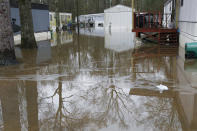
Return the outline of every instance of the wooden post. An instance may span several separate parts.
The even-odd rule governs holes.
[[[148,28],[150,28],[150,13],[148,13]]]
[[[133,25],[134,23],[134,28],[132,29],[136,28],[136,21],[137,23],[136,18],[136,13],[134,13],[134,21]]]
[[[140,12],[138,12],[138,28],[140,28]]]
[[[159,23],[161,29],[162,25],[161,26],[162,23],[161,18],[162,20],[161,15],[161,13],[159,11]]]
[[[180,2],[179,0],[176,0],[176,28],[178,28],[179,15]]]
[[[132,27],[134,30],[134,11],[135,5],[134,7],[135,2],[136,1],[132,0]]]
[[[143,16],[143,27],[141,28],[145,28],[145,16],[141,15]]]
[[[77,33],[79,36],[79,25],[80,27],[79,22],[79,5],[78,0],[76,1],[77,3]]]
[[[168,19],[167,14],[164,14],[166,18],[166,24],[166,28],[168,28],[168,23],[167,25],[168,20],[167,19]]]

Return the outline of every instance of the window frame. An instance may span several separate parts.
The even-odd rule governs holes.
[[[181,8],[184,4],[184,0],[181,0]]]

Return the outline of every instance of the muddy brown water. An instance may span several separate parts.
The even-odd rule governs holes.
[[[160,46],[134,47],[133,39],[135,38],[132,33],[116,33],[104,34],[99,32],[89,31],[85,31],[79,36],[71,32],[64,32],[58,35],[54,33],[53,40],[49,41],[40,42],[38,50],[23,50],[16,48],[17,59],[21,63],[14,66],[4,67],[0,68],[0,130],[9,131],[85,131],[183,131],[197,131],[197,84],[196,79],[197,71],[196,61],[184,61],[179,55],[180,51],[178,49]]]

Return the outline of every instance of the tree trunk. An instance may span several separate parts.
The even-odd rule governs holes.
[[[37,103],[38,95],[37,86],[37,82],[31,81],[26,81],[25,85],[26,87],[26,92],[27,108],[27,113],[28,127],[28,131],[39,131],[38,113],[38,101]]]
[[[34,34],[33,23],[31,8],[31,0],[19,0],[19,9],[20,13],[21,29],[21,47],[24,48],[37,48],[37,46]]]
[[[79,36],[79,1],[77,0],[76,3],[77,1],[76,5],[77,3],[77,32]]]
[[[11,25],[10,12],[9,0],[0,0],[0,65],[4,65],[13,64],[11,63],[16,62],[16,60],[14,48],[14,43],[12,27]]]
[[[60,30],[60,12],[59,14],[60,8],[60,0],[55,0],[55,6],[56,4],[55,11],[56,25],[56,32],[58,33]]]
[[[59,12],[55,12],[56,24],[56,32],[58,33],[60,30],[60,18],[59,14],[60,16]]]

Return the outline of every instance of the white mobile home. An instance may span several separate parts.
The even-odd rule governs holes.
[[[104,23],[104,13],[97,13],[99,14],[94,14],[80,15],[79,17],[79,21],[80,23],[84,23],[86,25],[90,23],[92,23],[94,28],[95,26],[96,28],[99,27],[103,27]]]
[[[115,31],[131,31],[132,29],[132,8],[122,5],[117,5],[113,7],[105,10],[104,13],[104,26],[106,31],[110,30]]]
[[[57,32],[52,32],[52,34],[50,35],[52,35],[51,39],[50,43],[51,41],[51,46],[57,46],[59,44],[63,44],[61,45],[65,44],[70,43],[73,41],[73,36],[72,32],[68,31],[61,31],[60,35],[59,33],[58,35]],[[58,36],[59,34],[59,38]]]
[[[197,0],[180,0],[178,5],[176,4],[177,2],[177,0],[167,0],[164,7],[164,13],[172,13],[173,9],[175,10],[177,7],[179,13],[178,18],[179,16],[178,22],[178,26],[180,34],[180,36],[179,38],[181,47],[185,47],[185,43],[193,42],[197,42]]]
[[[72,23],[72,14],[71,13],[61,12],[59,14],[59,21],[60,23],[59,24],[61,29],[65,26],[67,26]],[[55,31],[56,29],[56,13],[54,12],[49,12],[50,24],[50,30]]]

